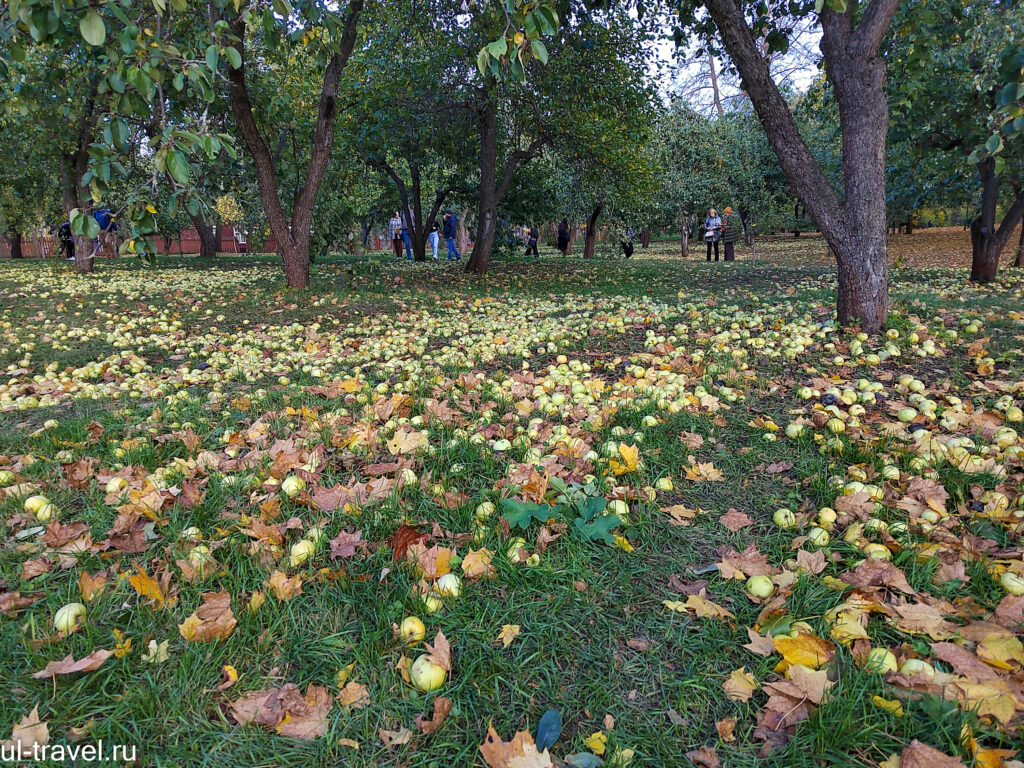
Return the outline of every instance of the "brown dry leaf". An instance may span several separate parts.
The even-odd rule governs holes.
[[[25,582],[51,571],[54,563],[45,556],[40,558],[30,559],[23,562],[21,568],[21,577]]]
[[[950,756],[915,739],[904,749],[899,758],[899,768],[964,768],[964,764],[958,759]]]
[[[382,728],[379,729],[378,733],[383,743],[386,748],[408,744],[414,735],[412,731],[401,726],[398,731],[392,731]]]
[[[493,552],[485,548],[477,550],[469,550],[462,560],[461,568],[466,578],[472,579],[484,577],[493,578],[496,574],[496,570],[492,563]]]
[[[776,649],[790,665],[801,665],[812,669],[816,669],[832,659],[835,654],[835,646],[829,641],[807,632],[801,632],[794,638],[784,635],[773,636],[773,643]]]
[[[944,640],[952,636],[958,627],[945,619],[937,609],[932,606],[921,603],[893,606],[899,617],[892,621],[902,631],[912,634],[925,634],[935,640]]]
[[[211,642],[215,640],[227,638],[232,632],[237,623],[231,608],[231,597],[227,590],[215,593],[206,593],[202,595],[203,604],[179,625],[179,632],[185,640],[197,642]]]
[[[723,742],[730,743],[736,740],[734,732],[737,722],[737,718],[733,717],[726,717],[721,720],[716,722],[716,729]]]
[[[411,454],[419,449],[427,446],[428,442],[427,437],[418,431],[406,431],[401,429],[396,431],[393,437],[386,441],[386,446],[389,452],[393,455]]]
[[[419,729],[426,735],[430,735],[438,730],[448,716],[452,708],[452,701],[446,697],[436,697],[433,703],[433,714],[431,720],[426,720],[422,715],[417,717],[416,724]]]
[[[682,612],[682,611],[691,610],[699,617],[704,618],[731,619],[736,617],[730,611],[712,602],[697,594],[688,595],[688,600],[684,603],[680,601],[663,601],[663,604],[671,610]]]
[[[48,724],[41,721],[38,712],[38,706],[35,706],[31,712],[14,725],[10,740],[0,742],[0,747],[10,748],[4,750],[5,759],[8,754],[22,758],[31,758],[35,752],[34,745],[45,746],[49,741]]]
[[[275,569],[267,583],[267,587],[277,599],[283,602],[289,600],[302,593],[302,577],[300,573],[290,578],[285,574]]]
[[[866,519],[872,515],[874,510],[874,503],[869,493],[862,491],[853,494],[844,496],[840,496],[835,500],[834,507],[839,515],[845,515],[859,519]]]
[[[103,592],[109,580],[108,574],[104,571],[100,571],[94,576],[83,570],[79,573],[78,584],[79,590],[83,601],[87,603]]]
[[[730,509],[726,514],[722,515],[719,519],[720,524],[732,531],[736,532],[748,526],[753,524],[753,520],[745,514],[734,509]]]
[[[434,639],[433,644],[424,643],[428,657],[433,663],[450,672],[452,670],[451,661],[451,651],[449,643],[443,632],[439,629]]]
[[[821,703],[827,690],[832,687],[833,682],[828,679],[828,673],[823,670],[813,670],[801,665],[795,665],[788,669],[789,682],[799,691],[802,696],[815,704]],[[765,686],[767,691],[769,686]]]
[[[701,768],[718,768],[720,762],[714,747],[703,746],[698,749],[690,751],[685,754],[686,758],[695,765]]]
[[[684,431],[679,434],[679,437],[681,442],[692,450],[700,449],[704,443],[704,438],[700,434]]]
[[[310,683],[304,696],[294,684],[288,683],[279,688],[251,692],[231,703],[230,714],[239,725],[254,723],[274,730],[282,736],[307,739],[318,738],[326,732],[327,719],[333,705],[329,691],[325,688]]]
[[[690,525],[691,520],[701,511],[696,508],[690,508],[683,504],[677,504],[661,510],[670,516],[670,524],[672,525],[685,527]]]
[[[643,652],[649,650],[651,643],[647,638],[641,637],[636,637],[626,640],[626,646],[639,652]]]
[[[350,680],[339,693],[337,699],[343,706],[354,709],[359,709],[367,706],[370,702],[370,697],[366,686]]]
[[[760,656],[767,656],[772,654],[775,650],[771,637],[760,634],[748,627],[747,631],[750,642],[741,646]]]
[[[887,560],[864,559],[856,568],[841,575],[841,579],[852,586],[863,588],[871,586],[886,586],[909,595],[917,595],[916,591],[909,585],[903,572],[891,562]]]
[[[801,549],[797,552],[796,561],[798,569],[810,572],[812,574],[817,575],[824,571],[827,564],[824,551],[820,549],[812,552]]]
[[[493,725],[489,725],[486,741],[478,748],[489,768],[553,768],[554,765],[547,750],[539,753],[529,731],[518,731],[510,742],[503,742],[494,729]]]
[[[221,691],[226,690],[231,687],[237,682],[239,675],[235,667],[228,665],[223,665],[221,671],[221,678],[219,683],[215,686],[215,690]]]
[[[722,687],[729,699],[736,701],[746,702],[750,699],[754,691],[760,687],[757,681],[751,674],[747,672],[745,666],[733,671],[728,679],[724,682]]]
[[[352,533],[342,530],[335,538],[330,541],[331,555],[331,559],[345,558],[349,558],[355,555],[357,546],[362,544],[361,536],[362,532],[360,529]]]
[[[503,625],[502,629],[498,636],[496,641],[502,643],[504,647],[508,648],[518,635],[519,635],[521,630],[519,625],[511,625],[507,624]]]
[[[454,550],[441,547],[436,544],[428,548],[420,541],[411,544],[407,550],[407,558],[415,561],[416,567],[423,576],[430,580],[435,580],[450,572],[450,560],[456,554]]]
[[[159,581],[149,576],[141,566],[137,565],[135,574],[128,577],[129,582],[140,596],[152,600],[154,605],[159,610],[174,604],[178,597],[171,593],[170,580],[171,582],[171,574],[168,570],[164,572]]]
[[[34,679],[43,679],[57,675],[73,674],[73,673],[93,671],[102,666],[109,657],[114,654],[111,650],[96,650],[76,662],[70,653],[62,660],[49,662],[44,669],[33,674]]]

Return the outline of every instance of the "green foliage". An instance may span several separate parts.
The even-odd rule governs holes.
[[[503,509],[501,516],[513,528],[527,529],[535,522],[546,523],[553,520],[569,522],[573,531],[583,539],[614,544],[615,538],[611,532],[622,524],[622,520],[614,514],[607,512],[608,502],[599,492],[594,482],[580,483],[567,483],[560,478],[552,477],[548,482],[556,495],[553,503],[527,503],[512,499],[504,499],[500,502]]]

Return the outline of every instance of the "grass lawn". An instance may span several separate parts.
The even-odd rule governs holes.
[[[850,766],[945,765],[929,748],[978,766],[1012,765],[1024,712],[1024,652],[1020,640],[1024,592],[1024,426],[1024,271],[1005,268],[992,286],[967,284],[965,234],[948,230],[900,237],[888,336],[868,338],[834,327],[835,276],[818,238],[772,238],[731,264],[678,259],[676,243],[660,243],[635,258],[500,260],[484,279],[445,262],[410,265],[379,254],[318,259],[309,291],[287,292],[272,257],[167,258],[154,271],[125,260],[103,261],[89,278],[45,262],[0,263],[0,518],[5,526],[0,566],[0,739],[38,712],[50,745],[135,744],[137,766],[484,766],[488,723],[505,743],[557,709],[563,730],[549,752],[556,765]],[[441,687],[424,693],[408,680],[409,663],[427,652],[451,667]],[[421,617],[427,637],[408,645],[396,632],[407,616]],[[69,656],[99,666],[65,675],[57,663]],[[86,615],[65,623],[58,608],[83,603]],[[501,763],[492,765],[550,766],[544,757]]]

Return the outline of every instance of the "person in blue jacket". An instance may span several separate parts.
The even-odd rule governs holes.
[[[461,255],[458,250],[455,244],[455,239],[457,235],[457,229],[458,221],[457,217],[451,210],[447,210],[444,215],[443,234],[446,240],[448,248],[448,260],[461,259]]]

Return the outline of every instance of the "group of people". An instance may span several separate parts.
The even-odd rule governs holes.
[[[725,261],[731,261],[735,260],[734,245],[742,235],[742,223],[738,214],[735,214],[731,207],[725,207],[724,212],[724,218],[719,216],[715,208],[710,209],[703,225],[705,242],[707,249],[707,262],[712,261],[712,250],[714,254],[714,261],[719,261],[719,241],[723,242],[725,247]]]
[[[409,261],[415,260],[411,243],[412,223],[410,212],[406,207],[395,211],[389,222],[388,231],[388,237],[391,242],[396,258],[402,258],[404,245],[404,253]],[[451,209],[445,211],[442,223],[439,225],[436,219],[432,222],[428,238],[434,260],[438,258],[439,241],[442,236],[446,239],[448,253],[448,260],[458,260],[462,258],[455,242],[457,236],[458,218]]]
[[[114,215],[108,208],[103,207],[94,211],[92,215],[99,227],[101,234],[94,240],[93,251],[94,255],[101,248],[109,233],[112,233],[115,246],[117,242],[118,228]],[[70,261],[75,261],[75,243],[70,221],[64,221],[57,229],[58,244],[66,259]]]

